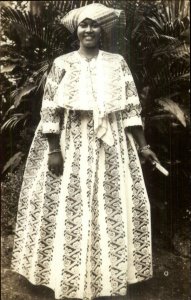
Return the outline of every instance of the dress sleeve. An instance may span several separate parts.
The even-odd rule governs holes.
[[[124,126],[126,127],[133,126],[138,126],[138,125],[142,126],[141,112],[142,110],[137,91],[132,74],[124,58],[122,58],[122,69],[124,77],[125,83],[126,104],[126,109],[122,111],[122,117],[124,122]]]
[[[57,60],[57,58],[53,63],[52,67],[47,77],[44,92],[42,103],[41,113],[42,131],[44,134],[51,133],[59,134],[60,132],[60,123],[61,113],[63,113],[63,109],[58,106],[54,100],[54,97],[58,88],[59,84],[61,81],[65,73],[65,71],[63,68],[59,68],[59,64]]]

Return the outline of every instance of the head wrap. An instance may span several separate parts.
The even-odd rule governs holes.
[[[76,9],[71,10],[70,12],[65,15],[61,21],[62,24],[72,33],[75,31],[80,23],[81,22],[87,18],[96,21],[102,27],[105,32],[109,32],[116,23],[120,25],[124,26],[126,22],[125,19],[125,14],[123,10],[115,9],[107,7],[105,5],[97,3],[93,3]]]

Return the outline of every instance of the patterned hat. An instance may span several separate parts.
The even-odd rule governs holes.
[[[109,32],[116,23],[120,25],[125,26],[126,23],[125,18],[125,14],[123,10],[121,10],[110,8],[107,7],[102,4],[97,3],[93,3],[76,9],[71,10],[70,12],[65,15],[61,21],[62,24],[72,33],[75,31],[80,23],[81,22],[87,18],[97,21],[100,26],[102,27],[105,32]]]

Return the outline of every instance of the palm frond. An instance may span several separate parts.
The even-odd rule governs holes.
[[[44,89],[45,83],[47,78],[47,74],[49,73],[45,72],[41,77],[39,81],[38,82],[37,91],[41,89],[41,88]]]
[[[64,42],[67,35],[67,31],[64,27],[60,27],[60,25],[56,26],[55,24],[50,24],[46,22],[41,18],[29,12],[28,13],[19,11],[20,10],[15,10],[9,7],[6,7],[2,9],[2,21],[5,22],[10,22],[16,26],[20,26],[28,33],[31,37],[35,36],[49,49],[50,49],[57,46],[58,47],[63,47]]]
[[[61,13],[65,15],[66,14],[71,10],[75,8],[79,8],[85,6],[89,4],[96,3],[100,3],[106,6],[116,8],[122,8],[122,9],[126,7],[126,1],[107,0],[79,0],[75,1],[71,0],[72,1],[65,0],[67,1],[51,1],[52,6]],[[137,0],[133,1],[136,2]]]
[[[177,118],[178,121],[185,127],[186,127],[186,119],[184,113],[179,106],[179,105],[172,100],[167,98],[159,98],[161,99],[156,99],[155,102],[156,102],[166,111],[170,113]]]
[[[184,66],[179,65],[176,63],[172,65],[165,63],[166,64],[162,64],[160,68],[157,65],[155,70],[152,72],[147,71],[145,78],[145,84],[149,86],[150,88],[154,93],[155,97],[159,97],[167,95],[170,93],[174,93],[176,92],[181,93],[183,87],[187,89],[189,88],[189,80],[188,69]]]
[[[17,108],[23,100],[25,96],[26,97],[27,96],[36,89],[36,85],[32,83],[28,83],[30,84],[25,84],[25,86],[14,91],[14,96],[12,93],[12,97],[14,97],[14,104],[15,108]]]
[[[6,120],[6,119],[10,113],[14,111],[15,109],[14,105],[11,105],[8,109],[3,116],[2,120],[3,118],[3,121]]]
[[[28,119],[31,114],[28,110],[27,112],[23,113],[16,113],[11,116],[8,120],[4,122],[1,128],[2,131],[7,129],[8,128],[13,129],[21,122],[25,122],[25,124],[27,119],[28,121]]]
[[[179,59],[179,58],[183,59],[184,58],[188,58],[190,53],[189,48],[182,42],[178,40],[177,39],[175,43],[171,43],[166,45],[160,45],[154,52],[152,56],[153,59],[160,57],[164,59],[165,57],[170,58],[170,57],[174,59]]]
[[[137,40],[144,40],[144,37],[150,34],[152,27],[157,33],[151,35],[150,39],[147,39],[150,45],[152,39],[156,40],[156,34],[159,36],[159,40],[161,40],[161,42],[170,40],[173,41],[173,38],[180,38],[183,34],[189,27],[190,21],[188,15],[189,14],[185,14],[185,10],[187,13],[187,8],[189,5],[189,1],[180,0],[172,1],[164,0],[160,0],[163,6],[162,10],[158,8],[156,3],[155,5],[149,3],[145,4],[140,2],[137,10],[139,18],[138,19],[135,27],[133,31],[132,38],[135,38],[135,35],[137,35]],[[148,4],[150,8],[147,12],[146,8]]]
[[[53,6],[54,6],[54,8],[61,12],[64,12],[65,14],[70,11],[74,4],[74,1],[51,1]]]
[[[157,21],[156,15],[156,14],[150,17],[148,16],[146,19],[148,26],[149,24],[153,26],[158,33],[158,34],[162,34],[163,32],[163,25],[158,19]]]
[[[15,153],[9,160],[8,160],[4,166],[3,171],[2,169],[2,174],[6,172],[9,168],[10,169],[13,171],[20,163],[24,155],[24,153],[20,152]]]
[[[169,22],[174,22],[175,19],[182,19],[185,17],[190,15],[189,11],[190,5],[190,1],[188,0],[178,0],[174,1],[170,0],[161,0],[162,5],[163,7],[163,11],[165,19],[166,22],[171,23]]]
[[[161,42],[162,41],[166,41],[172,43],[177,43],[177,38],[167,35],[161,34],[160,37]]]

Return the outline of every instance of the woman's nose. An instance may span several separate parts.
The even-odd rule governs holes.
[[[88,25],[86,28],[86,32],[92,32],[92,26]]]

